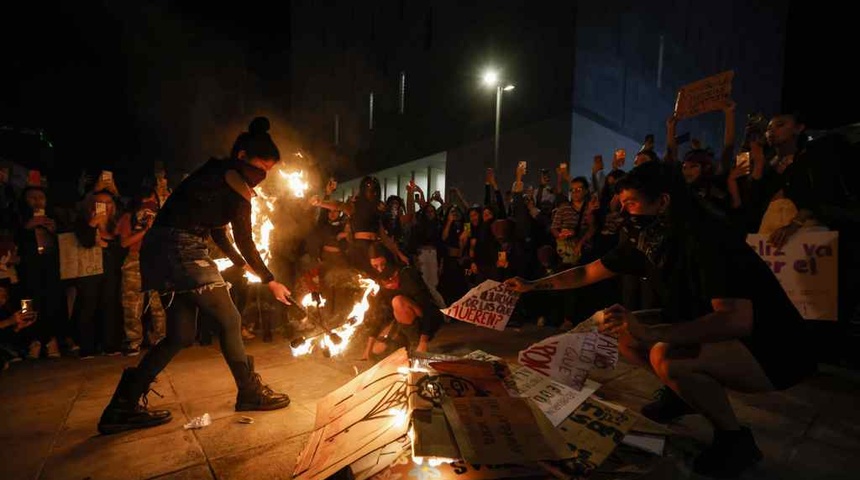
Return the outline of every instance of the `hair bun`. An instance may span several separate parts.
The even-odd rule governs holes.
[[[265,133],[269,131],[270,127],[270,123],[267,117],[257,117],[253,119],[248,128],[248,132],[253,135]]]

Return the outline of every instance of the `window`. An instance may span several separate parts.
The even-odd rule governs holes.
[[[406,83],[406,74],[405,70],[400,72],[399,95],[399,111],[400,115],[405,113],[405,105]]]
[[[374,124],[374,92],[370,92],[369,97],[369,130],[373,130]]]

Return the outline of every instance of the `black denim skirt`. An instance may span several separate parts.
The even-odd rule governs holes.
[[[208,231],[204,230],[195,231],[165,227],[154,227],[149,230],[144,238],[140,254],[140,264],[142,287],[143,292],[154,290],[161,293],[197,291],[229,285],[222,277],[214,261],[210,258],[207,243]]]

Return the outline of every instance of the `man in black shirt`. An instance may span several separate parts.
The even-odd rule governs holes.
[[[762,458],[749,429],[740,426],[729,402],[726,388],[749,393],[786,389],[815,370],[815,364],[803,342],[802,318],[764,261],[742,240],[732,236],[727,227],[706,215],[686,193],[672,170],[657,162],[648,162],[635,169],[616,185],[626,217],[625,232],[619,245],[598,261],[534,281],[511,279],[508,284],[520,292],[579,288],[621,274],[632,274],[644,279],[655,292],[662,307],[659,322],[650,322],[619,305],[609,306],[599,327],[602,331],[619,336],[619,350],[629,360],[651,368],[666,386],[661,399],[643,408],[643,415],[664,423],[689,412],[704,414],[715,428],[714,443],[695,460],[694,469],[697,473],[723,477],[735,475]]]

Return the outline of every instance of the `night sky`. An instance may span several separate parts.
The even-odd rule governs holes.
[[[174,172],[200,164],[206,156],[224,154],[239,127],[248,121],[239,110],[213,111],[211,105],[234,102],[247,112],[263,108],[277,118],[287,118],[289,111],[289,3],[285,1],[281,12],[247,2],[236,3],[229,7],[192,6],[192,2],[130,2],[135,6],[115,5],[126,2],[67,2],[51,7],[38,2],[28,2],[4,13],[2,36],[4,49],[0,101],[0,123],[46,129],[55,147],[56,160],[62,171],[74,176],[84,166],[92,168],[122,164],[130,174],[149,172],[154,160],[164,160]],[[849,15],[840,15],[837,9],[821,7],[829,2],[794,2],[791,8],[785,66],[784,108],[805,111],[811,127],[828,128],[858,120],[854,76],[848,75],[857,45]],[[191,127],[201,116],[208,120],[198,132]],[[846,52],[846,58],[835,60],[836,52]]]

